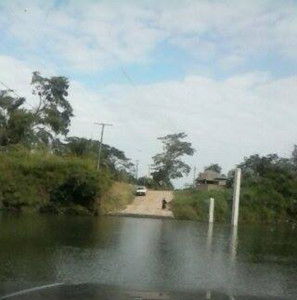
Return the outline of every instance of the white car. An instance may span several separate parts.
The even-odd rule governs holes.
[[[147,191],[146,187],[144,186],[138,186],[136,189],[136,195],[139,196],[145,196]]]

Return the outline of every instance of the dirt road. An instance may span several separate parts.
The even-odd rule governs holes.
[[[146,196],[136,196],[134,200],[131,204],[127,206],[127,208],[115,214],[119,215],[123,215],[145,217],[158,217],[173,218],[173,215],[171,211],[167,209],[161,209],[161,202],[164,197],[168,203],[173,199],[173,195],[171,191],[148,191]]]

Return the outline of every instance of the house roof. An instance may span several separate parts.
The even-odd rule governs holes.
[[[199,180],[205,180],[210,181],[217,180],[221,179],[219,180],[226,180],[227,178],[223,175],[222,175],[217,172],[211,170],[207,170],[204,172],[199,174],[198,179]]]

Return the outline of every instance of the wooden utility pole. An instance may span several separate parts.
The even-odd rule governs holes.
[[[151,164],[148,164],[148,178],[152,177],[151,176]]]
[[[136,160],[135,169],[135,177],[137,181],[138,179],[138,172],[139,164],[139,160]]]
[[[98,151],[97,168],[98,172],[100,168],[100,163],[102,148],[103,140],[104,130],[105,126],[112,126],[112,124],[104,123],[94,123],[97,125],[101,126],[101,135],[99,147]]]
[[[195,187],[196,171],[196,167],[194,167],[193,172],[193,187]]]

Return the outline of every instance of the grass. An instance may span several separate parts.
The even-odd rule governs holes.
[[[77,211],[82,215],[84,211],[90,213],[96,213],[98,203],[102,197],[110,187],[112,182],[108,171],[103,171],[98,174],[92,161],[85,159],[74,157],[62,157],[46,152],[37,151],[33,152],[25,149],[17,149],[6,152],[0,152],[0,201],[2,204],[2,208],[8,209],[21,210],[28,207],[45,212],[73,214]]]
[[[171,208],[173,212],[175,218],[179,219],[199,221],[208,221],[209,200],[211,197],[215,199],[215,210],[214,217],[215,221],[223,222],[228,220],[230,213],[230,190],[214,191],[199,191],[195,189],[188,189],[190,190],[174,191],[174,198],[171,203]]]
[[[123,209],[134,200],[134,190],[133,186],[127,183],[119,182],[113,182],[112,186],[104,195],[101,199],[101,205],[100,209],[102,213],[106,214],[114,211]]]

